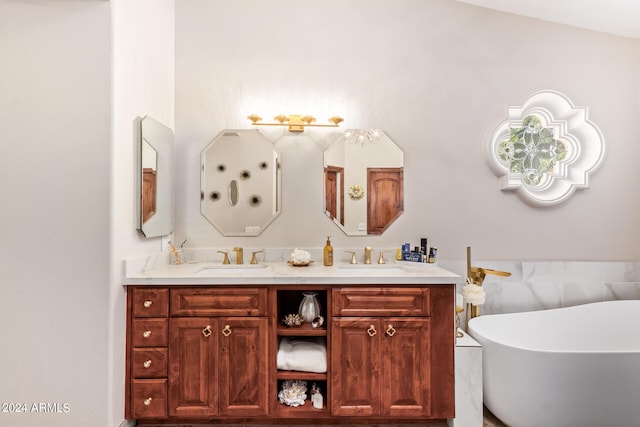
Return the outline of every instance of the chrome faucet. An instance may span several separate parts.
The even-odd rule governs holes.
[[[364,252],[365,258],[364,263],[367,264],[371,264],[371,258],[372,248],[368,246],[364,248]]]
[[[232,249],[236,254],[236,264],[243,264],[243,248],[241,247],[235,247]]]

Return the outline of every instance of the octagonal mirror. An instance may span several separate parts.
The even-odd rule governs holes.
[[[257,236],[279,215],[281,208],[281,184],[280,155],[273,144],[258,130],[224,130],[213,139],[201,152],[201,213],[223,236]]]
[[[403,212],[403,179],[404,153],[382,130],[348,130],[328,147],[324,154],[324,212],[346,235],[371,235],[382,234]]]

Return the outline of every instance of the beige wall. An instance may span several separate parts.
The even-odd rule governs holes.
[[[188,236],[191,246],[323,246],[325,234],[332,234],[334,246],[396,246],[426,234],[443,259],[462,260],[465,245],[473,245],[475,259],[637,260],[639,251],[637,215],[638,145],[635,130],[639,107],[639,42],[471,7],[447,0],[364,0],[315,2],[190,0],[176,3],[174,36],[174,0],[71,1],[67,0],[1,0],[0,9],[0,132],[3,207],[0,211],[0,240],[5,248],[0,259],[0,321],[2,326],[0,401],[68,405],[69,413],[0,414],[0,424],[16,426],[113,426],[122,422],[124,367],[124,293],[120,284],[121,258],[159,251],[160,239],[142,240],[135,229],[134,151],[134,118],[147,114],[171,126],[175,124],[178,143],[178,221],[176,241]],[[266,117],[284,112],[316,115],[320,120],[338,113],[347,119],[341,128],[383,128],[405,151],[405,214],[382,237],[345,237],[322,214],[322,151],[339,134],[335,131],[308,131],[299,136],[266,129],[283,154],[283,214],[258,238],[223,238],[199,213],[199,151],[223,128],[247,128],[246,115],[255,112]],[[539,89],[555,89],[568,95],[577,105],[586,105],[608,142],[605,162],[591,181],[592,189],[580,192],[561,206],[543,209],[529,207],[512,194],[501,192],[483,154],[484,144],[496,125],[505,118],[506,108]]]
[[[635,188],[640,171],[636,164],[640,156],[635,126],[639,111],[640,42],[479,8],[447,0],[369,0],[306,2],[289,0],[236,2],[196,0],[176,4],[176,129],[179,157],[177,238],[187,237],[194,246],[227,247],[237,243],[255,246],[305,247],[322,246],[326,233],[333,236],[334,247],[397,246],[406,241],[418,244],[421,236],[427,235],[442,259],[464,259],[466,245],[472,245],[476,259],[545,260],[637,260],[640,250],[639,195]],[[339,135],[336,131],[308,130],[301,136],[286,135],[276,143],[283,153],[283,213],[258,238],[223,238],[199,213],[199,151],[223,128],[248,128],[246,116],[254,112],[267,118],[280,114],[313,114],[321,121],[336,113],[346,119],[340,128],[382,128],[405,152],[405,214],[381,237],[347,237],[322,215],[322,150]],[[603,164],[592,177],[590,190],[578,191],[568,202],[551,208],[536,208],[523,203],[516,194],[502,191],[483,150],[491,133],[506,117],[506,106],[519,105],[532,92],[549,88],[566,94],[577,106],[586,106],[605,137],[607,152]],[[268,136],[277,140],[284,133],[264,128]]]
[[[0,402],[24,403],[26,413],[0,412],[0,426],[26,426],[69,427],[104,426],[107,412],[108,320],[110,189],[110,93],[111,89],[110,6],[108,2],[24,0],[26,1],[0,1],[0,140],[2,151],[0,158],[0,193],[3,197],[0,212],[0,241],[3,247],[0,261]],[[41,413],[40,404],[50,404]]]
[[[113,65],[113,121],[111,195],[112,201],[111,228],[111,281],[109,289],[109,382],[108,418],[105,426],[118,426],[124,417],[125,311],[125,291],[121,283],[122,267],[121,261],[126,257],[161,251],[161,238],[145,239],[137,230],[136,179],[137,143],[135,139],[135,121],[137,117],[149,116],[173,129],[174,111],[174,0],[111,0],[112,9]]]

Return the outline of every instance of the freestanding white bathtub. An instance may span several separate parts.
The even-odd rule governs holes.
[[[483,346],[483,383],[484,403],[490,411],[510,427],[629,427],[640,426],[640,300],[593,303],[571,307],[530,312],[480,316],[469,321],[469,334]]]

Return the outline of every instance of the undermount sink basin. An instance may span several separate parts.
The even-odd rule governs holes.
[[[198,270],[197,274],[202,275],[213,275],[230,274],[253,273],[259,273],[263,272],[267,270],[267,264],[219,264],[217,265],[210,265],[199,270]]]
[[[347,264],[339,266],[339,268],[350,269],[368,269],[372,270],[383,269],[402,269],[403,267],[399,265],[394,263],[382,264],[375,264]]]
[[[406,273],[406,269],[402,266],[391,264],[348,264],[339,267],[340,274],[353,275],[365,275],[370,273],[377,275],[396,275]]]

